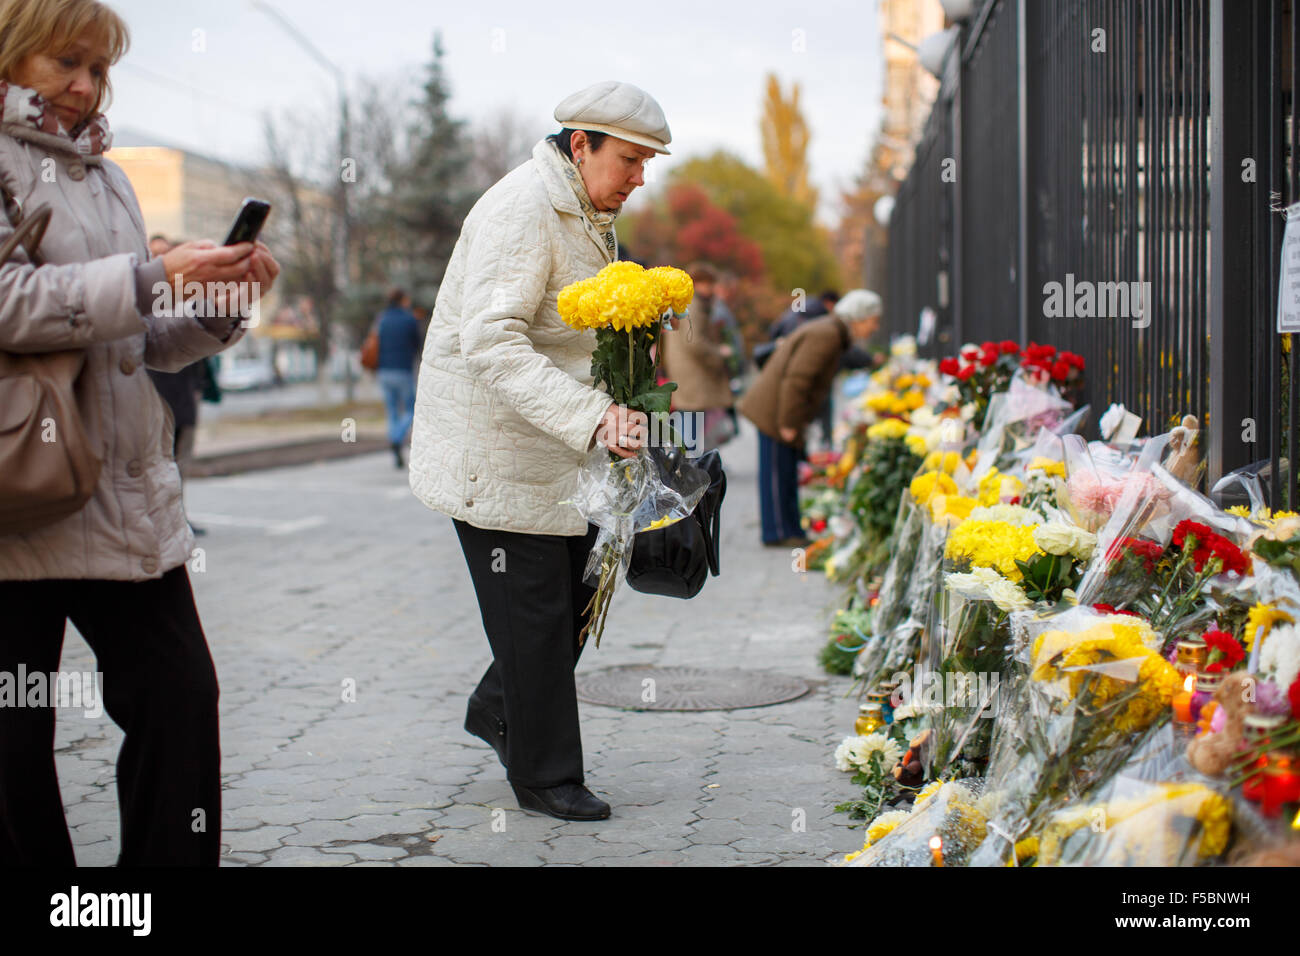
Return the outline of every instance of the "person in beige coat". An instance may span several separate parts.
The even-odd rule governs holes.
[[[792,333],[782,338],[737,409],[759,430],[759,490],[762,537],[764,545],[786,547],[807,544],[801,529],[798,501],[797,468],[804,446],[804,431],[826,402],[842,355],[854,339],[865,342],[880,325],[881,300],[876,293],[861,289],[850,292],[838,301],[829,315],[806,321]]]
[[[613,221],[630,194],[644,183],[644,164],[671,140],[662,110],[649,94],[629,84],[605,81],[567,97],[554,111],[562,131],[536,143],[531,158],[492,186],[471,209],[453,252],[430,322],[419,372],[409,474],[411,489],[429,507],[452,518],[473,580],[493,660],[468,702],[465,729],[496,748],[521,807],[565,819],[604,819],[611,809],[585,787],[574,676],[587,605],[594,592],[582,576],[597,531],[565,500],[574,495],[579,467],[597,442],[626,457],[646,440],[647,416],[615,404],[592,384],[591,361],[597,334],[570,328],[559,317],[556,297],[567,284],[592,276],[618,256]]]
[[[120,865],[218,865],[220,849],[220,788],[216,677],[185,569],[194,543],[182,509],[180,477],[172,454],[173,426],[145,368],[174,371],[227,347],[242,335],[240,316],[229,317],[223,296],[174,305],[156,293],[167,284],[240,282],[247,302],[271,287],[279,268],[265,246],[187,243],[150,262],[145,229],[133,190],[121,169],[103,157],[112,135],[99,107],[106,94],[108,70],[128,45],[127,27],[110,9],[91,0],[0,0],[0,184],[6,208],[0,219],[0,243],[23,212],[48,204],[53,214],[34,263],[21,251],[0,269],[0,350],[18,354],[82,349],[86,364],[76,384],[77,406],[102,465],[93,495],[78,512],[30,532],[0,536],[0,598],[6,618],[0,640],[0,865],[74,865],[53,758],[57,677],[66,622],[70,618],[95,653],[104,707],[125,733],[117,776],[121,829]]]
[[[698,265],[690,269],[695,291],[689,318],[676,329],[663,331],[659,343],[662,374],[678,386],[672,394],[672,410],[695,417],[691,426],[683,426],[687,436],[701,453],[717,447],[732,437],[732,423],[728,411],[733,405],[728,359],[732,356],[731,347],[723,342],[721,325],[713,320],[712,311],[715,300],[716,275],[710,267]]]

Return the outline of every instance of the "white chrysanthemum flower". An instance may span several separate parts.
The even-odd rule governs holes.
[[[846,737],[836,749],[834,753],[834,758],[837,770],[843,772],[847,772],[855,770],[854,765],[849,761],[850,747],[856,738],[852,737]]]
[[[869,767],[872,754],[877,752],[881,753],[880,766],[883,771],[891,770],[905,752],[897,743],[882,733],[877,732],[871,734],[845,738],[835,752],[836,767],[843,771],[862,769]]]
[[[1260,652],[1259,666],[1262,672],[1271,674],[1274,682],[1285,691],[1292,685],[1300,674],[1300,628],[1279,622],[1270,629]]]

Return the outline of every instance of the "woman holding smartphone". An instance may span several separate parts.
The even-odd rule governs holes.
[[[155,307],[154,284],[253,283],[240,298],[251,302],[271,287],[280,268],[262,243],[219,246],[210,241],[185,243],[150,261],[145,228],[133,190],[122,171],[104,156],[112,137],[101,107],[109,90],[108,71],[128,47],[128,28],[113,10],[93,0],[0,0],[0,183],[2,243],[25,212],[47,204],[53,213],[35,262],[21,250],[0,268],[0,351],[27,354],[82,349],[86,363],[75,388],[78,408],[102,467],[92,497],[78,512],[30,531],[0,536],[0,601],[6,619],[0,639],[0,676],[58,672],[66,621],[70,618],[95,653],[106,713],[125,731],[117,778],[121,823],[120,865],[218,865],[220,845],[220,777],[216,675],[184,567],[194,543],[182,506],[180,478],[172,453],[172,425],[145,368],[174,371],[226,348],[241,337],[240,319],[221,308]],[[0,865],[73,865],[75,858],[63,811],[53,756],[55,701],[43,706],[0,706]]]

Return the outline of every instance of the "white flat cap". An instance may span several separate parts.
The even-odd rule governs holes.
[[[671,133],[662,109],[654,98],[640,88],[624,82],[604,81],[590,86],[565,98],[555,109],[554,117],[563,128],[602,132],[630,142],[650,148],[661,154],[670,154],[665,147],[671,140]]]
[[[848,321],[859,321],[881,313],[882,303],[880,296],[875,292],[864,289],[854,289],[843,296],[836,304],[833,310],[834,314]]]

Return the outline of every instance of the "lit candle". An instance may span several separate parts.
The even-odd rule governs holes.
[[[942,851],[942,846],[943,842],[940,836],[936,834],[929,840],[929,845],[932,855],[934,866],[941,867],[945,866]]]
[[[1279,816],[1283,804],[1300,801],[1300,773],[1295,772],[1292,757],[1274,752],[1269,754],[1268,766],[1264,769],[1263,798],[1260,811],[1264,816],[1271,817]]]
[[[1172,702],[1175,720],[1180,723],[1189,724],[1194,722],[1191,705],[1196,679],[1195,674],[1189,674],[1184,682],[1183,689],[1174,695]]]

